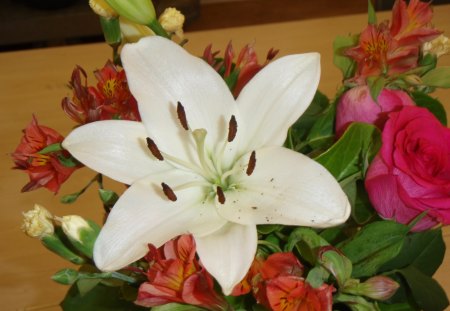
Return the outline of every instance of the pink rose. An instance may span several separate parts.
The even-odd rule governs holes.
[[[382,129],[383,126],[387,119],[387,116],[390,112],[399,110],[404,106],[411,106],[415,104],[406,92],[398,90],[383,89],[377,99],[377,103],[373,101],[368,86],[358,86],[349,90],[341,97],[337,107],[336,120],[336,132],[338,136],[341,136],[348,126],[353,122],[360,122],[373,124]]]
[[[424,211],[429,213],[414,227],[414,231],[426,230],[439,223],[450,224],[450,129],[444,127],[426,108],[412,107],[405,107],[401,110],[390,114],[382,133],[382,148],[371,164],[367,173],[365,184],[371,202],[381,217],[394,220],[400,223],[407,224]]]

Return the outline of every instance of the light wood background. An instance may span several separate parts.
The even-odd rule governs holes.
[[[21,136],[21,130],[30,122],[32,114],[36,115],[40,123],[59,130],[65,136],[73,125],[60,108],[61,99],[70,94],[66,84],[75,65],[79,64],[89,73],[102,66],[110,55],[109,48],[103,44],[86,45],[6,53],[0,54],[0,100],[1,106],[0,121],[1,145],[0,178],[1,207],[0,228],[0,294],[1,310],[59,310],[58,304],[64,296],[67,287],[52,282],[49,277],[55,272],[70,265],[49,252],[40,245],[39,241],[26,237],[20,230],[22,212],[32,208],[35,202],[44,205],[56,215],[78,214],[102,223],[102,212],[95,192],[92,188],[75,204],[67,206],[59,203],[59,197],[43,190],[20,194],[20,189],[28,180],[24,173],[10,170],[13,164],[8,154],[14,150]],[[340,74],[332,63],[332,42],[335,36],[360,32],[366,24],[366,15],[351,15],[346,16],[246,27],[190,33],[186,36],[190,39],[187,49],[198,56],[207,44],[212,43],[215,48],[223,50],[229,40],[233,40],[234,46],[238,49],[248,42],[253,43],[263,58],[270,47],[281,49],[281,55],[313,51],[319,51],[322,55],[322,74],[320,89],[331,97],[340,84]],[[67,194],[79,190],[95,174],[87,169],[82,169],[75,173],[69,182],[62,187],[61,194]],[[450,5],[436,7],[434,22],[436,27],[450,32]],[[436,277],[449,294],[450,292],[450,257],[448,253]],[[445,104],[447,111],[450,111],[450,90],[436,92],[436,96]],[[122,192],[122,187],[108,180],[105,185]],[[450,65],[450,56],[440,58],[440,65]],[[450,230],[444,229],[447,244],[450,243]],[[385,13],[380,18],[390,18]],[[92,75],[90,81],[94,82]]]

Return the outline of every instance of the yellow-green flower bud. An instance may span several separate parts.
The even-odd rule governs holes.
[[[22,230],[31,237],[42,239],[45,236],[54,234],[54,227],[52,219],[53,217],[49,211],[43,207],[37,204],[35,204],[33,209],[25,213],[23,213],[24,219],[22,226]]]
[[[424,43],[423,48],[423,53],[425,54],[429,54],[436,55],[436,57],[439,57],[443,55],[448,54],[450,53],[450,42],[449,38],[443,35],[440,35],[440,36],[436,38],[431,41]]]
[[[92,10],[98,15],[105,18],[114,18],[118,16],[118,13],[105,2],[105,0],[89,0],[89,4]]]
[[[171,34],[174,34],[181,39],[182,39],[184,35],[183,30],[183,26],[185,21],[185,17],[181,12],[174,8],[166,8],[159,18],[159,21],[161,25],[166,31],[167,32]]]
[[[119,18],[120,23],[120,27],[122,35],[122,38],[123,42],[132,43],[136,42],[143,37],[154,35],[154,33],[149,27],[142,25],[134,23],[123,17]]]
[[[149,25],[155,20],[156,16],[155,10],[153,4],[151,0],[106,0],[110,7],[112,7],[119,15],[124,17],[128,19],[133,22],[144,25]]]
[[[76,215],[72,215],[68,216],[65,216],[60,219],[63,231],[69,239],[75,248],[87,256],[92,258],[93,252],[93,247],[96,239],[100,231],[100,229],[98,225],[91,221],[88,221],[81,217]]]

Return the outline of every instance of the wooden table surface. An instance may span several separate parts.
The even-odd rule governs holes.
[[[14,150],[21,136],[21,130],[30,122],[32,114],[36,115],[40,123],[56,129],[65,136],[73,125],[61,110],[60,103],[62,98],[70,94],[66,86],[73,68],[77,64],[85,68],[88,73],[102,66],[110,55],[110,49],[104,44],[85,45],[6,53],[0,54],[0,93],[1,111],[0,115],[1,149],[0,190],[1,194],[0,241],[0,310],[59,310],[58,304],[65,294],[67,287],[51,282],[50,277],[54,272],[71,265],[49,252],[40,245],[39,241],[26,237],[21,231],[22,212],[31,209],[35,203],[42,204],[57,215],[79,214],[101,223],[102,212],[94,189],[90,189],[84,197],[75,204],[67,206],[59,203],[59,198],[45,190],[39,190],[29,193],[21,194],[20,189],[29,180],[24,173],[11,170],[12,163],[8,154]],[[322,53],[322,74],[320,89],[331,97],[340,83],[340,74],[332,63],[332,41],[335,36],[360,32],[366,25],[366,15],[350,15],[338,17],[199,32],[186,34],[190,41],[187,46],[188,50],[199,55],[207,44],[212,43],[215,48],[223,50],[230,38],[237,49],[248,43],[254,43],[262,58],[270,47],[281,49],[281,55],[313,51]],[[82,169],[75,173],[71,180],[62,187],[60,194],[77,192],[95,174],[87,169]],[[450,33],[450,5],[435,7],[435,17],[433,21],[436,27]],[[450,256],[448,252],[444,263],[435,276],[449,294],[450,292]],[[436,92],[450,113],[450,90]],[[450,56],[444,56],[439,61],[441,65],[450,65]],[[121,187],[108,180],[106,186],[120,191]],[[446,243],[450,244],[450,229],[444,229]],[[379,15],[380,20],[390,18],[387,12]]]

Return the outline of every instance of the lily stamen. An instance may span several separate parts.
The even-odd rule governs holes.
[[[253,172],[255,168],[256,164],[256,152],[254,151],[252,151],[249,161],[248,166],[246,172],[246,173],[249,177]]]
[[[229,123],[228,140],[228,142],[232,142],[234,139],[237,133],[237,124],[236,119],[234,115],[232,115],[230,120]]]
[[[183,106],[179,100],[177,103],[177,115],[180,122],[182,126],[185,130],[187,130],[189,129],[187,120],[185,111]]]
[[[167,198],[171,201],[176,201],[177,199],[177,197],[173,190],[165,183],[163,181],[161,184],[163,191]]]
[[[219,203],[223,205],[225,202],[225,196],[223,191],[221,187],[219,186],[218,185],[216,191]]]
[[[154,157],[163,162],[164,158],[161,153],[159,149],[156,144],[151,138],[147,137],[146,139],[147,145],[148,148]]]

